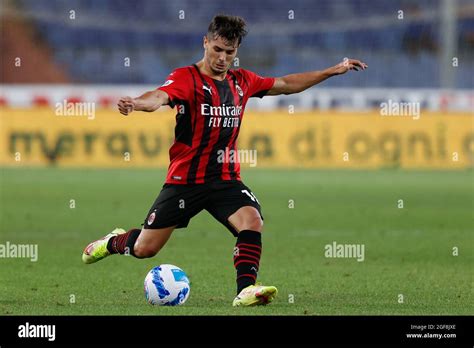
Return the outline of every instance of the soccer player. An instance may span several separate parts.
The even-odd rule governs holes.
[[[367,65],[359,60],[349,59],[324,70],[292,74],[281,77],[263,77],[244,69],[230,69],[242,40],[247,32],[242,17],[219,15],[213,18],[203,39],[204,57],[195,64],[174,70],[160,87],[137,98],[122,97],[117,106],[121,114],[128,115],[133,111],[153,112],[165,104],[177,109],[175,139],[169,151],[170,163],[165,183],[146,217],[142,228],[133,228],[127,231],[118,228],[100,239],[89,244],[83,252],[82,259],[87,264],[96,262],[112,254],[130,254],[137,258],[147,258],[155,256],[168,240],[174,229],[186,227],[191,219],[202,210],[206,210],[236,237],[233,259],[236,271],[237,295],[233,301],[233,306],[247,306],[267,304],[273,300],[277,293],[277,288],[256,283],[262,249],[261,235],[263,227],[263,219],[259,202],[256,196],[241,180],[239,163],[218,155],[235,150],[245,107],[249,98],[298,93],[333,76],[343,74],[350,70],[366,69]]]

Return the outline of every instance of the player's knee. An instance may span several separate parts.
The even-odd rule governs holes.
[[[245,220],[243,224],[243,228],[240,230],[250,230],[260,232],[262,232],[263,228],[263,221],[260,216],[253,216],[246,219]]]
[[[136,256],[138,258],[149,258],[155,256],[157,253],[159,251],[149,246],[144,245],[140,243],[136,243],[134,247],[134,256]]]

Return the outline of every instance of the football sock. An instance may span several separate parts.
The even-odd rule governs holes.
[[[130,229],[129,231],[123,234],[120,234],[109,239],[107,246],[108,251],[112,254],[123,254],[127,253],[134,256],[134,246],[137,239],[141,231],[140,229]]]
[[[237,294],[247,286],[255,284],[259,267],[260,258],[262,245],[261,240],[261,233],[256,231],[248,230],[243,230],[238,235],[236,245],[234,249],[234,266],[237,272]]]

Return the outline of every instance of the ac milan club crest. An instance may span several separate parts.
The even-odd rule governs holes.
[[[243,97],[243,92],[240,86],[238,85],[236,85],[236,89],[240,97]]]
[[[155,214],[156,216],[155,212],[152,212],[149,216],[147,221],[148,225],[150,225],[154,222],[155,218]]]

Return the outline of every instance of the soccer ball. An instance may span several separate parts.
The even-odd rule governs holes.
[[[183,304],[189,298],[190,290],[189,279],[183,270],[176,266],[169,264],[163,264],[150,270],[147,275],[144,282],[144,289],[147,302],[153,305],[172,306]]]

